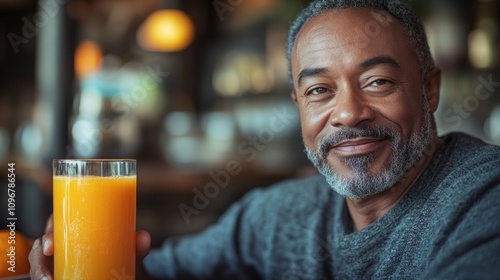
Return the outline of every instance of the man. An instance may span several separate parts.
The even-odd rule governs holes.
[[[283,182],[266,189],[256,189],[234,204],[216,224],[199,234],[166,241],[163,247],[152,251],[144,260],[144,267],[153,277],[172,279],[500,279],[500,149],[463,134],[451,134],[439,139],[432,114],[439,104],[440,70],[434,66],[422,24],[412,12],[398,1],[319,0],[311,3],[291,25],[287,54],[293,91],[291,95],[300,112],[303,138],[307,154],[322,175]],[[39,279],[48,272],[49,257],[53,251],[50,233],[44,236],[47,246],[42,250],[38,240],[31,254],[32,278]],[[149,249],[149,234],[138,232],[138,256],[144,256]]]

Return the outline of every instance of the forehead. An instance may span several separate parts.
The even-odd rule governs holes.
[[[318,64],[331,63],[333,58],[335,63],[340,64],[352,62],[352,60],[362,60],[370,57],[383,55],[405,60],[411,59],[414,63],[417,59],[413,49],[410,45],[408,35],[398,20],[385,12],[367,8],[348,8],[327,11],[309,20],[298,33],[292,52],[292,70],[295,80],[296,72],[303,68],[323,66]]]

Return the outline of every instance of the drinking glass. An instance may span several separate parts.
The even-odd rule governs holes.
[[[136,160],[130,159],[55,159],[53,163],[54,261],[54,275],[56,280],[90,280],[135,279],[136,217]]]

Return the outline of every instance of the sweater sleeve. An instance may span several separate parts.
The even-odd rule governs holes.
[[[152,276],[159,279],[257,279],[257,273],[253,267],[244,263],[243,259],[247,260],[253,256],[248,256],[249,252],[241,249],[244,243],[248,243],[247,237],[253,235],[242,231],[248,231],[251,227],[245,225],[244,218],[248,215],[248,206],[260,190],[254,190],[247,194],[239,201],[233,204],[225,213],[218,222],[200,233],[178,238],[173,238],[166,240],[161,248],[152,250],[144,261],[144,266],[147,272]]]

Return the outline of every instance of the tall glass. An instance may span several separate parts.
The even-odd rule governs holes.
[[[90,280],[135,279],[136,217],[136,160],[130,159],[117,160],[107,159],[55,159],[53,163],[54,247],[54,275],[56,280]]]

